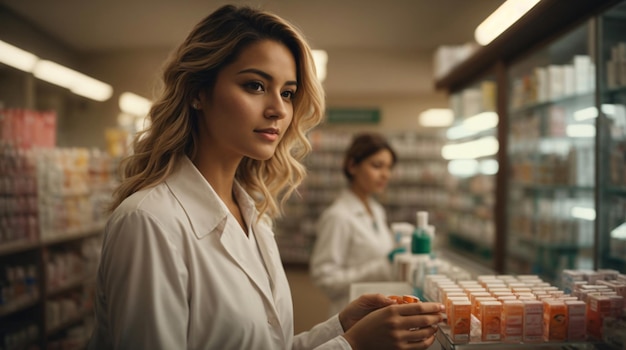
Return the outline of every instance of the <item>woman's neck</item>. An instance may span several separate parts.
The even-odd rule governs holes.
[[[193,161],[196,167],[211,186],[218,196],[223,202],[242,228],[246,235],[248,234],[244,220],[241,211],[234,194],[234,181],[237,168],[239,161],[221,161],[217,157],[212,159],[205,156],[196,156]]]
[[[373,214],[371,209],[369,205],[369,193],[366,192],[361,190],[356,186],[353,183],[350,187],[350,189],[359,199],[363,204],[370,216],[374,215]]]

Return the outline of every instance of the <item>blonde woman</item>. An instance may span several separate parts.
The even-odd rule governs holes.
[[[322,88],[316,78],[310,49],[295,28],[275,15],[254,9],[227,5],[218,9],[200,22],[168,61],[163,74],[164,91],[150,110],[151,128],[135,140],[134,154],[123,162],[124,179],[115,194],[114,210],[106,226],[96,290],[96,326],[88,347],[94,349],[308,349],[426,348],[433,340],[433,325],[440,320],[440,304],[398,305],[381,295],[365,295],[356,300],[338,314],[304,334],[293,336],[293,313],[289,285],[284,273],[270,224],[272,218],[280,214],[281,204],[300,182],[305,172],[299,161],[310,149],[304,133],[319,123],[324,111]]]

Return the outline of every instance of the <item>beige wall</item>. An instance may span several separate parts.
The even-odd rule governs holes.
[[[169,54],[170,48],[161,48],[92,53],[78,53],[26,23],[5,13],[0,13],[0,20],[3,24],[0,30],[0,38],[25,49],[30,50],[43,58],[51,59],[111,84],[115,90],[112,98],[105,102],[93,102],[68,94],[54,94],[50,96],[34,96],[35,100],[48,99],[46,106],[58,106],[64,113],[59,115],[59,146],[72,146],[104,147],[104,128],[116,125],[119,109],[116,101],[122,92],[129,91],[152,98],[162,64]],[[443,107],[447,105],[445,93],[433,91],[432,52],[385,51],[330,49],[327,79],[324,83],[328,107],[359,107],[378,108],[381,112],[381,123],[376,125],[332,125],[338,128],[391,130],[412,130],[418,128],[416,118],[421,111],[433,107]],[[7,93],[0,96],[6,107],[33,107]],[[6,79],[6,66],[0,69],[0,85],[15,85]],[[35,79],[35,84],[43,83]]]

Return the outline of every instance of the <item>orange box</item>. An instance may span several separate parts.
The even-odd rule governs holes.
[[[467,295],[472,303],[472,304],[474,308],[475,303],[475,299],[479,297],[494,297],[488,292],[474,292]],[[473,307],[472,314],[476,315],[476,311]]]
[[[611,316],[616,318],[620,318],[621,317],[623,313],[624,303],[624,299],[625,298],[620,295],[609,295],[611,302]]]
[[[509,300],[517,300],[518,298],[517,296],[513,295],[502,295],[504,296],[499,296],[495,298],[500,301]]]
[[[585,302],[579,300],[575,301],[564,301],[568,309],[568,332],[567,341],[586,341],[586,310],[587,306]]]
[[[445,305],[446,304],[446,300],[449,295],[454,295],[461,294],[466,295],[461,288],[446,288],[441,291],[440,298],[440,302]]]
[[[481,305],[483,302],[492,301],[497,301],[497,299],[493,297],[476,297],[472,303],[472,315],[473,315],[480,321],[482,321],[482,312]]]
[[[447,320],[446,321],[449,325],[450,323],[450,311],[448,310],[452,310],[452,303],[455,301],[469,301],[469,299],[465,296],[450,296],[447,300],[446,304],[445,304]]]
[[[501,329],[502,341],[521,342],[523,333],[524,303],[521,300],[504,300],[502,306]]]
[[[482,292],[488,292],[487,289],[480,287],[482,288],[478,288],[472,287],[474,288],[464,288],[464,293],[465,291],[468,295],[468,296],[473,293]]]
[[[524,318],[523,341],[526,342],[539,342],[543,340],[543,302],[536,300],[524,300]]]
[[[567,307],[563,301],[555,299],[551,300],[544,300],[544,318],[544,328],[543,335],[545,341],[564,341],[567,339],[568,327],[568,311]]]
[[[587,304],[587,334],[599,339],[602,339],[602,322],[604,318],[610,316],[611,312],[611,296],[595,295],[588,295]]]
[[[488,288],[488,291],[493,294],[502,294],[500,293],[513,294],[512,289],[511,289],[507,287],[497,287],[493,288]]]
[[[502,311],[503,307],[501,301],[484,301],[480,303],[481,309],[482,318],[481,323],[481,329],[482,333],[481,338],[484,341],[499,341],[501,338],[501,321]]]
[[[531,293],[532,289],[528,287],[513,287],[512,290],[515,293]]]
[[[448,314],[449,321],[452,341],[457,342],[468,342],[470,338],[471,320],[471,304],[469,300],[461,301],[463,300],[453,300],[451,303],[451,309]]]

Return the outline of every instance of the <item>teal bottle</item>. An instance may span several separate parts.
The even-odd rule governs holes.
[[[425,211],[418,211],[416,214],[417,224],[412,235],[411,246],[411,251],[414,256],[423,256],[423,259],[418,259],[418,265],[413,268],[413,286],[414,294],[421,300],[425,300],[423,291],[424,285],[424,279],[426,271],[426,262],[430,259],[431,245],[431,239],[428,231],[428,213]]]

